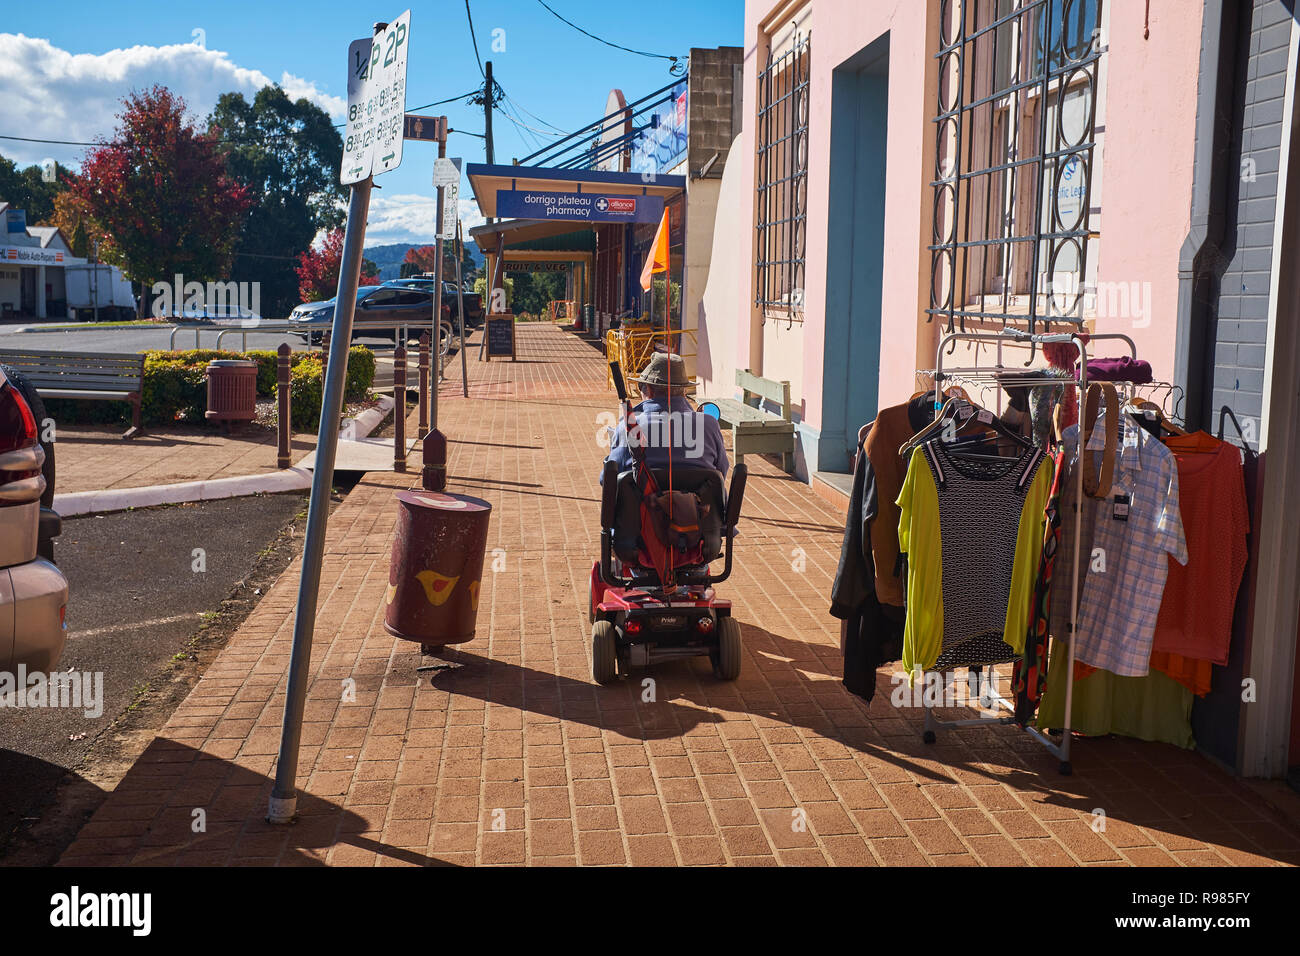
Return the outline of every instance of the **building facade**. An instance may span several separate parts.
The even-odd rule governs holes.
[[[848,0],[747,0],[740,126],[719,191],[709,282],[700,300],[700,377],[703,395],[734,395],[737,369],[790,383],[797,429],[797,473],[803,480],[843,486],[861,426],[928,385],[941,333],[951,330],[1083,331],[1126,334],[1168,389],[1168,407],[1190,427],[1216,431],[1224,407],[1241,423],[1252,509],[1251,559],[1237,615],[1234,658],[1192,716],[1199,746],[1222,763],[1249,775],[1279,776],[1300,762],[1295,655],[1300,619],[1300,561],[1279,537],[1286,487],[1299,487],[1297,303],[1288,299],[1294,255],[1284,211],[1300,189],[1286,190],[1300,34],[1290,0],[917,0],[905,4]],[[1243,702],[1242,681],[1257,683],[1261,696]],[[961,344],[948,365],[974,364]]]

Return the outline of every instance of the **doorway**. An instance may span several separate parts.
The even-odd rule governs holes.
[[[883,275],[888,109],[889,34],[885,33],[832,72],[832,90],[826,306],[823,369],[823,417],[816,468],[823,472],[848,472],[859,428],[875,417],[878,404]]]

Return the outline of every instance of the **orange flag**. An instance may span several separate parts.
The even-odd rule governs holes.
[[[641,287],[645,291],[650,291],[652,284],[652,277],[654,273],[667,272],[669,265],[669,214],[666,207],[654,239],[650,255],[645,264],[640,280]]]

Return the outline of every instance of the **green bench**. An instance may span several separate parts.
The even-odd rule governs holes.
[[[745,454],[779,454],[782,458],[782,467],[788,474],[794,469],[795,428],[791,418],[790,382],[786,381],[777,382],[754,375],[748,370],[737,370],[735,374],[736,385],[743,390],[744,402],[731,399],[707,399],[719,407],[721,428],[734,430],[734,452],[738,464],[743,462]],[[780,405],[781,412],[779,417],[763,410],[761,406],[765,399]]]
[[[43,398],[126,401],[132,404],[132,426],[121,437],[132,438],[141,430],[144,354],[101,354],[58,351],[21,351],[0,349],[0,363],[8,366],[27,378]]]

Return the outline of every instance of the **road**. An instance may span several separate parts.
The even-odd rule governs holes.
[[[149,350],[165,350],[169,348],[170,328],[154,328],[139,326],[127,326],[98,329],[84,328],[62,331],[16,332],[17,326],[0,325],[0,347],[41,350],[65,350],[101,353],[131,353]],[[248,332],[247,347],[251,349],[275,349],[286,341],[294,350],[306,347],[302,338],[285,333],[268,333]],[[197,330],[183,330],[176,335],[176,345],[178,349],[217,348],[218,328]],[[391,340],[367,338],[356,340],[376,350],[393,348]],[[239,350],[243,348],[242,335],[230,333],[222,341],[223,348]]]
[[[165,350],[169,349],[170,329],[130,326],[97,329],[81,328],[62,331],[17,332],[17,325],[0,325],[0,350],[7,348],[29,350],[75,351],[112,354],[128,354],[150,350]],[[372,349],[378,356],[374,387],[381,390],[392,386],[392,341],[369,337],[354,340]],[[250,332],[247,336],[247,348],[275,350],[282,343],[288,343],[295,351],[307,348],[302,338],[285,333],[266,333]],[[176,334],[177,349],[216,348],[219,328],[197,330],[198,332],[189,329]],[[222,348],[234,350],[243,350],[243,336],[231,332],[222,340]],[[411,356],[412,372],[407,375],[414,375],[414,355]]]
[[[302,494],[238,498],[69,519],[55,542],[56,560],[70,582],[67,616],[68,640],[58,670],[102,675],[102,713],[94,717],[75,709],[0,709],[0,845],[13,825],[50,794],[65,770],[78,766],[97,736],[134,703],[140,691],[181,652],[203,622],[203,614],[219,607],[257,563],[262,552],[306,505]],[[195,548],[203,549],[202,571],[195,571]]]

